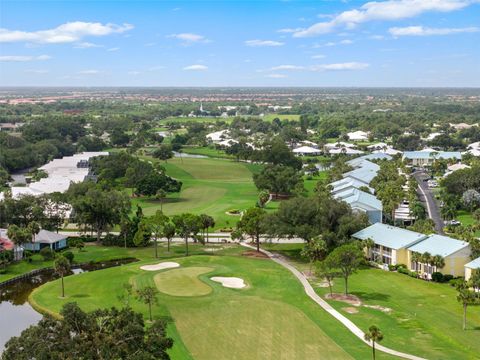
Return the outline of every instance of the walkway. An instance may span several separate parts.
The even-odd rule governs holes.
[[[316,293],[305,276],[294,267],[277,255],[262,249],[260,251],[267,255],[270,259],[291,271],[302,284],[307,295],[331,315],[339,321],[356,336],[365,343],[372,347],[372,343],[364,339],[364,332],[351,321],[336,310]],[[386,347],[376,343],[375,348],[380,351],[406,359],[415,360],[426,360],[423,358],[409,354],[400,352]],[[243,246],[254,249],[254,247],[247,244],[242,243]]]
[[[434,196],[431,191],[426,181],[423,181],[428,175],[422,171],[418,171],[413,174],[419,185],[419,188],[422,199],[421,200],[426,204],[429,218],[433,220],[435,224],[435,230],[438,234],[443,235],[444,233],[443,231],[444,223],[440,214],[439,208]]]

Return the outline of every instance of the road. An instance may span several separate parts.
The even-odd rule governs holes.
[[[418,194],[421,201],[426,204],[427,209],[429,217],[434,221],[435,225],[435,231],[439,234],[443,235],[445,233],[443,232],[444,222],[440,213],[440,209],[434,195],[428,186],[427,182],[423,180],[429,176],[423,171],[418,171],[413,174],[419,185],[419,189]]]

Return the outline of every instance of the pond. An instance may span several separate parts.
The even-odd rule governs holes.
[[[11,337],[20,335],[22,331],[32,325],[36,324],[43,316],[34,310],[28,302],[28,297],[34,289],[49,281],[55,280],[58,277],[52,269],[44,269],[41,272],[31,276],[17,280],[6,285],[0,285],[0,354],[6,343]],[[103,262],[83,264],[75,267],[72,270],[71,275],[76,275],[85,272],[94,271],[122,265],[137,261],[135,258],[126,258],[128,259],[115,260]]]

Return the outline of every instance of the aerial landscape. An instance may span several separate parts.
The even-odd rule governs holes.
[[[211,1],[1,0],[0,5],[0,360],[122,359],[223,360],[384,359],[480,359],[480,46],[480,0]]]

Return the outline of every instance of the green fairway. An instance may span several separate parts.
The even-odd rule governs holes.
[[[167,279],[169,273],[179,280],[178,270],[192,271],[187,277],[196,279],[213,290],[204,296],[172,296],[159,291],[158,304],[153,307],[153,317],[172,316],[174,322],[169,327],[169,335],[175,339],[175,345],[170,353],[173,359],[249,359],[365,359],[370,357],[371,350],[306,296],[301,285],[288,270],[267,259],[254,259],[239,255],[245,249],[234,246],[216,252],[215,256],[194,256],[172,259],[182,266],[178,269],[152,272],[140,270],[140,265],[153,262],[147,261],[65,278],[66,298],[59,298],[60,285],[58,281],[45,284],[32,294],[31,301],[37,309],[57,313],[65,302],[75,301],[85,310],[121,305],[119,298],[124,283],[131,283],[136,287],[155,286],[155,277],[161,274],[162,279]],[[234,276],[242,278],[249,284],[248,288],[240,290],[226,288],[210,280],[210,276]],[[149,310],[146,305],[132,298],[129,305],[146,316]],[[181,284],[171,279],[170,288],[182,288]],[[392,357],[380,354],[378,359],[391,359]],[[189,280],[183,283],[188,287],[192,286]]]
[[[260,165],[250,164],[219,159],[205,158],[174,158],[163,164],[167,170],[167,174],[184,182],[180,194],[173,194],[163,201],[162,209],[168,215],[172,215],[187,212],[198,214],[204,213],[214,217],[216,224],[215,229],[231,228],[238,220],[238,216],[227,215],[226,212],[233,209],[244,210],[255,205],[258,197],[258,191],[253,183],[252,173],[260,170]],[[151,198],[134,198],[132,203],[141,205],[147,217],[160,209],[161,201]]]
[[[350,314],[341,309],[349,305],[342,302],[330,301],[331,304],[361,328],[367,328],[372,324],[379,326],[383,331],[385,338],[382,344],[392,348],[402,350],[431,359],[471,359],[478,358],[480,351],[480,310],[478,306],[468,308],[467,331],[462,331],[462,305],[456,301],[456,289],[446,284],[441,284],[423,281],[409,277],[403,274],[387,272],[375,269],[369,269],[360,271],[349,279],[349,286],[351,293],[358,296],[364,304],[371,306],[380,306],[391,310],[381,310],[362,306],[357,308],[358,313]],[[343,282],[340,278],[334,286],[334,292],[343,292]],[[326,294],[329,289],[317,287],[317,293]]]
[[[209,294],[212,290],[212,288],[197,278],[201,275],[212,271],[214,268],[206,267],[188,267],[186,268],[175,269],[159,273],[154,276],[154,281],[159,291],[166,294],[174,296],[200,296]]]

